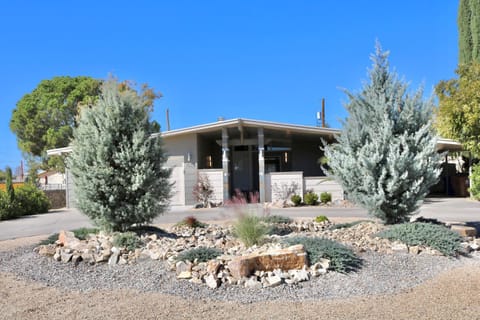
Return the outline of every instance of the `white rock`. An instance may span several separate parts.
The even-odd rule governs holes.
[[[309,273],[304,269],[300,270],[291,270],[291,274],[293,278],[294,281],[297,282],[308,281],[309,279]]]
[[[191,279],[192,277],[192,272],[188,271],[183,271],[177,274],[177,279]]]
[[[204,279],[207,286],[212,289],[216,289],[219,285],[219,280],[212,274],[208,274]]]
[[[280,285],[282,282],[282,278],[278,276],[268,276],[270,277],[266,277],[265,280],[264,287],[274,287]]]
[[[255,276],[249,278],[248,279],[245,283],[245,288],[250,288],[257,289],[262,288],[262,286],[261,282],[259,282]]]

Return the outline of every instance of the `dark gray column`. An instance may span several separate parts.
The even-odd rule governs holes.
[[[258,153],[259,175],[259,185],[260,203],[264,203],[265,201],[265,176],[264,155],[264,132],[263,128],[258,128]]]
[[[225,201],[229,200],[230,196],[229,191],[230,190],[229,185],[229,158],[228,137],[228,133],[226,128],[222,128],[222,157],[223,179],[223,201],[225,204]]]

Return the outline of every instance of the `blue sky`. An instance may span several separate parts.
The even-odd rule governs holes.
[[[390,64],[416,89],[422,82],[429,96],[438,81],[454,77],[458,54],[456,17],[458,2],[453,0],[414,0],[392,1],[376,0],[306,1],[71,1],[3,1],[0,5],[0,136],[0,168],[18,166],[22,157],[17,147],[16,138],[9,129],[9,122],[17,101],[34,89],[41,80],[63,75],[105,78],[112,73],[122,80],[126,79],[149,84],[165,96],[156,103],[153,117],[165,128],[165,109],[169,108],[172,129],[212,122],[220,116],[228,119],[241,117],[315,126],[315,113],[319,110],[322,97],[326,99],[326,120],[333,127],[340,127],[338,120],[346,116],[343,106],[347,96],[340,89],[359,90],[371,64],[369,56],[374,50],[375,39],[379,39],[384,49],[390,50]]]

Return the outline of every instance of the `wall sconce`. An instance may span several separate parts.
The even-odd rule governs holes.
[[[259,152],[259,159],[260,161],[264,161],[264,148],[262,147],[260,147],[258,148]]]
[[[287,163],[288,163],[288,153],[286,152],[284,152],[284,162]]]
[[[209,154],[206,158],[206,167],[208,168],[212,168],[213,166],[213,162],[211,154],[210,156]]]

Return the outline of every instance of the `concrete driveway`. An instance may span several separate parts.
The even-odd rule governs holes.
[[[88,218],[75,209],[64,209],[60,210],[53,210],[47,214],[28,216],[13,220],[0,221],[0,240],[31,236],[51,234],[63,229],[70,230],[82,227],[91,227],[92,225]],[[418,215],[431,218],[436,218],[442,221],[451,222],[474,222],[480,225],[480,202],[464,198],[428,198],[422,206]],[[320,215],[325,215],[330,218],[368,218],[366,210],[359,208],[301,207],[283,209],[275,208],[270,209],[270,214],[289,216],[293,218],[306,217],[314,217]],[[173,208],[168,212],[155,219],[153,224],[175,223],[192,214],[202,221],[219,221],[232,219],[236,217],[236,212],[222,208],[205,209]]]

